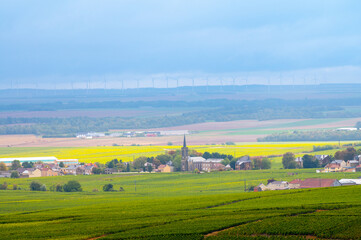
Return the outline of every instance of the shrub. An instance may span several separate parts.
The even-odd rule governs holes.
[[[7,182],[2,183],[4,184],[0,184],[0,190],[6,190],[8,186]]]
[[[34,181],[32,182],[31,182],[30,186],[30,190],[33,191],[40,191],[41,186],[42,187],[41,183],[37,182],[38,181]]]
[[[10,177],[13,178],[19,178],[19,173],[16,171],[14,171],[12,172]]]
[[[47,191],[46,186],[44,183],[40,188],[40,191]]]
[[[92,192],[98,192],[98,189],[93,189]]]
[[[124,189],[125,188],[121,187],[120,186],[119,191],[124,191]]]
[[[107,192],[108,191],[115,191],[113,189],[113,185],[111,184],[105,184],[103,187],[103,191]]]
[[[65,192],[81,192],[82,190],[81,186],[79,182],[72,180],[74,181],[70,181],[66,184],[64,184],[63,188]]]
[[[59,184],[57,184],[55,190],[57,192],[63,192],[63,186]]]
[[[13,190],[17,190],[18,188],[16,184],[13,184]]]

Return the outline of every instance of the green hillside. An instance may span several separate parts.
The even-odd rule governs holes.
[[[316,174],[312,170],[291,170],[298,175],[291,177],[288,170],[266,171],[239,171],[202,174],[187,174],[183,173],[159,174],[109,175],[48,177],[35,179],[49,187],[56,184],[62,184],[74,179],[80,182],[84,191],[76,193],[44,192],[32,192],[28,190],[29,184],[33,179],[8,179],[9,189],[15,183],[23,190],[0,190],[0,239],[91,239],[97,237],[104,239],[201,239],[205,238],[214,239],[264,239],[298,239],[302,237],[345,239],[358,239],[360,235],[359,221],[361,217],[361,186],[348,186],[333,188],[260,192],[244,192],[244,187],[258,184],[272,177],[284,180],[313,177],[334,178],[357,178],[359,173]],[[108,183],[113,184],[115,189],[124,188],[124,192],[101,192],[102,186]],[[100,192],[92,192],[95,188]]]

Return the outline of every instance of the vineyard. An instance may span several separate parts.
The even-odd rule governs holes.
[[[173,173],[169,174],[134,174],[50,177],[35,179],[49,186],[75,179],[80,182],[84,191],[76,193],[47,192],[29,192],[29,184],[33,179],[8,179],[9,186],[17,184],[22,190],[0,190],[0,239],[90,239],[95,238],[106,239],[278,239],[324,238],[331,239],[358,239],[361,234],[359,224],[361,205],[359,200],[361,196],[361,186],[349,186],[319,189],[294,190],[259,192],[244,192],[244,187],[263,182],[272,177],[285,180],[290,180],[296,177],[288,174],[287,170],[241,172],[237,171],[202,174]],[[298,178],[315,177],[314,170],[294,170]],[[123,192],[101,192],[101,186],[111,182],[116,189],[125,188]],[[329,175],[317,175],[318,177],[343,178],[346,173],[334,173]],[[357,178],[358,173],[347,173],[347,178]]]

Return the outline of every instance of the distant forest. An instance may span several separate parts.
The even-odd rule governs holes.
[[[361,141],[361,130],[353,131],[348,131],[342,130],[344,131],[328,130],[318,130],[316,131],[294,131],[290,132],[278,133],[258,139],[259,142],[272,142],[303,141]]]
[[[351,106],[353,107],[361,105],[361,99],[353,98],[351,99],[341,99],[283,100],[277,99],[245,101],[247,100],[229,100],[221,99],[198,101],[142,101],[124,102],[116,101],[94,102],[76,102],[62,103],[62,102],[43,104],[22,104],[0,105],[0,111],[12,111],[17,110],[28,111],[76,109],[80,111],[83,109],[115,109],[130,108],[134,109],[144,107],[181,109],[198,107],[205,109],[191,112],[181,113],[177,115],[146,116],[136,117],[100,117],[95,118],[87,117],[55,118],[0,118],[0,134],[31,134],[53,136],[73,136],[78,133],[97,131],[105,132],[111,129],[140,129],[175,126],[213,121],[221,122],[226,121],[254,119],[255,120],[286,119],[325,118],[342,118],[361,117],[361,111],[350,111],[344,106]]]

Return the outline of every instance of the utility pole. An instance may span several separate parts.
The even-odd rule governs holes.
[[[135,191],[136,193],[136,179],[134,182]]]
[[[246,184],[246,178],[244,181],[244,191],[246,192],[247,191]]]

